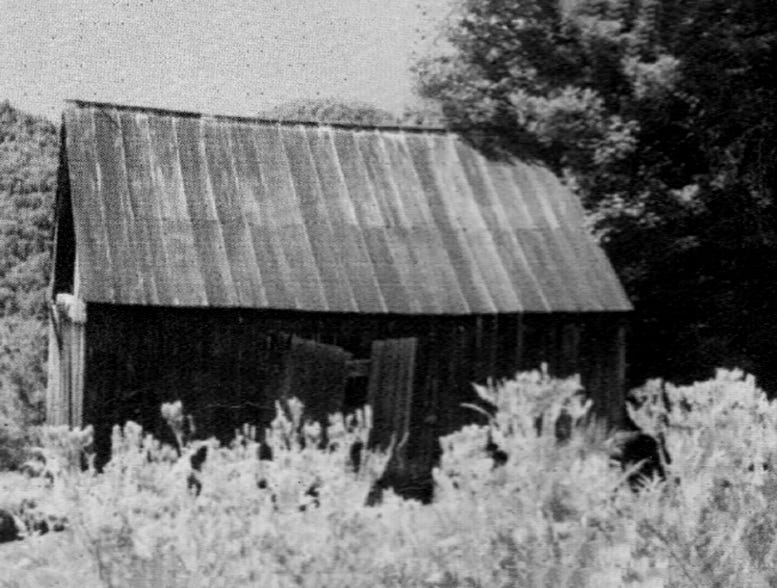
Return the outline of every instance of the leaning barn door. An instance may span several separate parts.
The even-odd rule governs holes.
[[[284,398],[296,397],[304,403],[306,417],[318,421],[326,428],[328,422],[328,415],[341,411],[344,400],[345,390],[349,369],[348,364],[352,354],[337,346],[324,344],[294,336],[291,340],[286,361],[286,370],[281,393]]]
[[[417,338],[405,338],[378,341],[374,341],[372,346],[367,403],[372,407],[373,423],[370,445],[385,449],[390,445],[393,434],[396,447],[401,445],[403,449],[409,433],[417,344]]]
[[[416,371],[418,364],[418,340],[414,337],[373,342],[368,394],[368,402],[373,408],[373,425],[370,442],[371,446],[386,449],[394,442],[391,455],[379,483],[385,483],[403,496],[420,500],[425,502],[431,499],[433,484],[431,471],[435,463],[436,428],[427,418],[431,415],[412,414],[412,407],[422,408],[418,402],[419,398],[414,398]]]

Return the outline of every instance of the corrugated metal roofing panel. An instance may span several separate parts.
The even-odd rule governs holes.
[[[580,256],[580,249],[577,237],[581,232],[573,229],[573,221],[570,217],[570,211],[556,198],[543,198],[550,209],[549,213],[558,221],[558,230],[563,235],[563,239],[556,239],[564,262],[561,266],[565,281],[575,280],[582,286],[577,290],[579,307],[586,309],[603,310],[600,301],[604,299],[600,289],[601,281],[594,278],[593,274],[585,270],[589,264],[584,263]],[[545,176],[537,166],[526,169],[528,180],[534,187],[534,197],[539,200],[541,194],[547,194],[550,188],[546,182]]]
[[[516,282],[521,284],[520,290],[514,289],[519,305],[523,310],[546,311],[550,308],[543,296],[536,279],[531,273],[522,248],[514,236],[505,212],[496,193],[494,178],[490,177],[481,161],[482,157],[473,150],[464,147],[460,142],[457,146],[459,161],[471,187],[472,198],[479,208],[487,228],[493,239],[496,251],[507,274],[509,284]]]
[[[390,167],[386,166],[381,144],[382,140],[381,136],[374,132],[360,132],[355,134],[356,142],[370,185],[370,191],[374,198],[381,216],[387,245],[398,275],[398,280],[403,286],[412,313],[432,314],[434,306],[430,304],[423,285],[423,277],[419,271],[412,252],[413,245],[408,239],[409,235],[405,229],[409,224],[401,207],[400,198],[396,197]]]
[[[253,132],[241,125],[236,125],[232,128],[231,143],[231,153],[243,212],[258,269],[257,274],[261,282],[267,306],[276,308],[285,307],[295,308],[296,304],[293,292],[286,288],[286,284],[290,283],[290,271],[282,254],[274,245],[271,236],[273,232],[269,214],[266,209],[266,191],[257,165],[258,153],[253,141]]]
[[[159,184],[159,196],[168,200],[162,213],[180,221],[184,230],[188,220],[191,224],[191,242],[180,241],[180,266],[192,271],[195,266],[199,267],[203,284],[203,293],[210,306],[237,306],[239,302],[226,250],[223,227],[219,221],[210,180],[202,135],[203,121],[195,119],[172,119],[164,117],[155,117],[151,122],[152,149],[157,163],[156,180]],[[196,278],[192,275],[187,275],[182,283],[193,283]],[[173,274],[177,273],[178,265],[171,259]],[[181,236],[185,239],[189,236],[182,232]]]
[[[596,299],[590,294],[591,287],[588,281],[588,273],[576,265],[568,243],[571,229],[566,222],[561,222],[551,202],[553,197],[546,197],[538,184],[532,167],[520,163],[513,166],[512,170],[521,189],[524,201],[534,218],[542,219],[541,228],[541,244],[550,256],[553,270],[558,276],[560,285],[576,283],[576,289],[564,288],[564,293],[571,301],[573,308],[580,309],[603,310],[596,305]]]
[[[404,137],[398,134],[385,134],[384,144],[395,178],[395,183],[400,187],[404,210],[410,224],[410,233],[413,245],[412,249],[420,262],[420,269],[437,307],[439,311],[453,314],[467,312],[468,308],[452,265],[450,254],[443,245],[441,234],[434,222],[431,211],[420,180],[410,157]]]
[[[357,225],[363,236],[368,254],[372,263],[382,300],[387,312],[412,313],[412,303],[405,287],[400,278],[398,266],[391,251],[386,233],[386,222],[383,218],[361,154],[357,145],[355,133],[347,131],[333,130],[335,148],[349,198],[353,204]]]
[[[413,291],[418,304],[418,311],[425,314],[438,314],[444,307],[437,292],[441,283],[437,275],[436,265],[427,242],[428,238],[424,225],[413,222],[414,205],[413,198],[408,193],[410,189],[409,183],[405,178],[402,169],[394,164],[392,156],[393,145],[389,145],[389,138],[384,134],[373,132],[375,140],[371,142],[374,149],[374,156],[377,163],[373,171],[382,187],[382,196],[391,215],[395,240],[402,246],[406,256],[406,267]]]
[[[64,121],[83,298],[88,301],[133,304],[294,309],[316,311],[414,314],[461,314],[511,312],[625,311],[631,308],[607,258],[586,232],[582,207],[547,169],[515,161],[489,159],[451,134],[339,128],[208,117],[81,103],[67,109]]]
[[[408,135],[406,139],[412,163],[415,167],[431,212],[433,225],[439,230],[442,240],[442,246],[449,253],[453,268],[465,300],[469,313],[496,313],[496,308],[470,250],[464,232],[452,217],[446,198],[451,190],[450,182],[440,168],[444,167],[445,161],[435,149],[436,138],[424,134]]]
[[[270,125],[263,128],[261,133],[255,133],[256,144],[259,155],[258,165],[265,180],[265,195],[268,206],[268,214],[272,219],[277,246],[283,250],[294,280],[290,287],[294,290],[298,309],[310,309],[329,310],[320,274],[321,268],[317,267],[309,237],[306,231],[294,186],[292,170],[280,134],[281,130],[278,125]]]
[[[292,174],[292,182],[303,227],[310,243],[315,265],[318,270],[328,310],[339,312],[358,312],[352,293],[348,277],[337,251],[338,245],[334,240],[334,235],[323,200],[317,174],[306,135],[303,128],[280,128],[281,138]]]
[[[113,300],[115,296],[114,277],[113,273],[105,270],[114,267],[110,252],[97,160],[91,111],[87,109],[71,109],[66,116],[66,144],[70,183],[70,188],[74,201],[74,228],[78,251],[77,255],[78,269],[82,284],[81,296],[88,300],[95,299]]]
[[[164,278],[169,284],[169,295],[173,305],[194,306],[212,304],[197,247],[204,236],[197,225],[193,224],[188,207],[174,125],[175,121],[164,117],[138,115],[137,123],[140,128],[145,130],[148,142],[147,146],[148,160],[141,162],[149,167],[142,171],[147,175],[151,186],[150,200],[152,204],[147,222],[151,224],[158,224],[168,265],[164,268],[156,267],[157,283]]]
[[[523,306],[506,268],[503,264],[491,231],[488,227],[482,211],[474,195],[470,179],[466,174],[453,135],[448,135],[445,141],[438,141],[446,149],[441,152],[441,157],[448,162],[445,174],[452,181],[452,191],[460,196],[450,199],[449,203],[454,211],[453,217],[458,219],[460,229],[466,237],[496,308],[518,308],[523,310]]]
[[[130,240],[132,236],[128,226],[134,224],[127,203],[125,170],[120,127],[112,111],[95,111],[93,118],[95,151],[97,158],[100,189],[111,197],[102,199],[105,217],[105,227],[107,231],[113,262],[113,271],[117,288],[117,294],[120,299],[143,299],[143,294],[139,279],[139,270],[137,263],[136,243]]]
[[[206,120],[203,130],[203,139],[206,162],[218,223],[221,226],[227,260],[232,278],[239,307],[265,307],[267,303],[262,281],[260,267],[257,261],[250,232],[247,226],[244,210],[244,194],[238,192],[238,180],[232,154],[232,142],[230,138],[231,124],[209,124]]]
[[[359,229],[356,213],[347,191],[332,135],[322,129],[317,129],[309,134],[311,155],[314,162],[321,189],[322,200],[331,224],[334,242],[337,250],[349,279],[355,307],[362,312],[385,312],[385,307],[364,237]]]
[[[138,120],[138,114],[122,111],[119,115],[124,145],[124,154],[128,184],[128,190],[137,232],[137,236],[141,249],[138,253],[141,276],[147,282],[149,299],[164,305],[171,305],[170,286],[166,275],[169,267],[165,254],[164,237],[160,223],[154,221],[159,218],[159,200],[155,198],[150,176],[148,135],[146,118]]]

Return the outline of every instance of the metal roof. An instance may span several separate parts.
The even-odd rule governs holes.
[[[516,161],[490,160],[453,134],[392,129],[363,129],[205,116],[77,102],[63,113],[82,299],[91,302],[164,306],[269,308],[314,311],[416,314],[461,314],[511,312],[623,311],[632,309],[609,262],[584,227],[583,210],[573,195],[545,168]]]

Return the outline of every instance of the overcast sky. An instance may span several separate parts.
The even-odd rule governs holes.
[[[217,113],[250,115],[281,102],[302,98],[331,97],[367,101],[396,112],[412,100],[412,79],[408,69],[415,58],[428,52],[440,33],[440,23],[450,11],[450,0],[0,0],[0,97],[23,109],[57,118],[65,97]]]

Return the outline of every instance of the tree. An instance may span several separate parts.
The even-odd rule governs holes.
[[[322,98],[318,99],[304,99],[292,101],[278,105],[262,115],[275,119],[284,119],[296,121],[341,124],[350,124],[368,126],[393,126],[399,124],[398,117],[387,111],[366,103],[355,101],[345,102],[332,98]]]
[[[53,214],[53,196],[56,184],[58,138],[55,126],[45,120],[26,115],[15,109],[7,102],[0,102],[0,253],[0,315],[19,314],[41,318],[45,316],[45,302],[42,296],[47,279]]]
[[[397,115],[368,103],[356,101],[343,101],[333,98],[320,98],[318,99],[303,99],[283,103],[261,114],[268,118],[295,121],[370,126],[438,126],[442,125],[441,114],[434,104],[424,104],[406,109],[401,115]]]
[[[9,420],[21,425],[40,423],[43,417],[43,387],[45,383],[45,348],[46,288],[48,280],[52,218],[57,163],[58,139],[55,126],[45,120],[27,115],[15,109],[7,102],[0,102],[0,423]]]
[[[487,130],[501,146],[525,157],[537,157],[566,178],[581,197],[638,311],[631,346],[632,375],[637,379],[657,375],[681,380],[702,377],[713,365],[737,365],[753,371],[776,392],[777,373],[769,343],[777,329],[777,218],[774,193],[777,173],[777,3],[766,0],[464,0],[448,26],[449,52],[423,60],[416,68],[421,96],[438,101],[451,125],[464,133]]]

